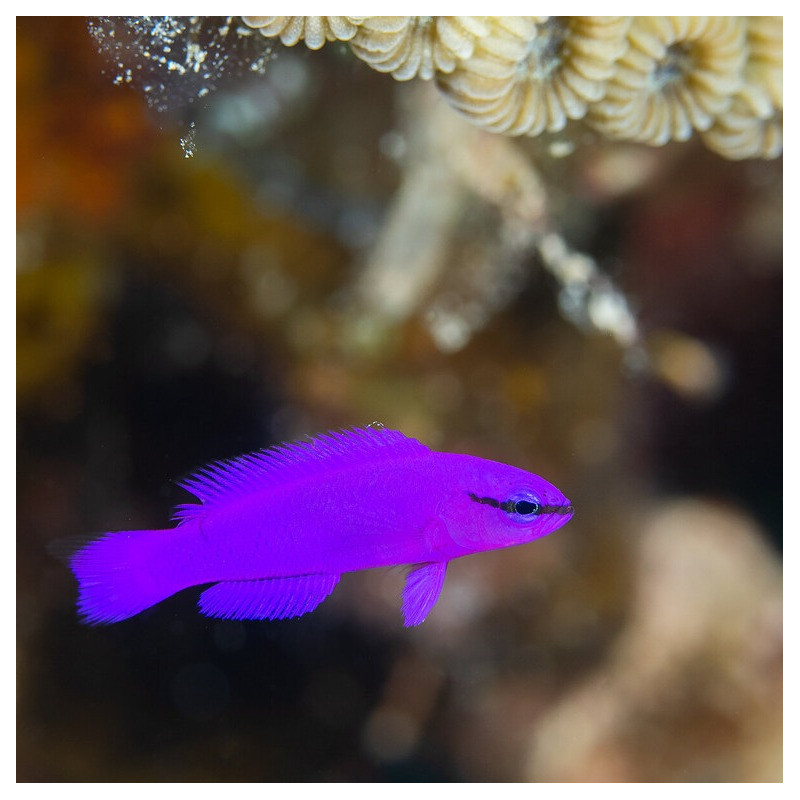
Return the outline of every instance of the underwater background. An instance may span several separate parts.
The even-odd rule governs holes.
[[[162,69],[148,54],[147,30],[128,21],[17,17],[17,780],[27,781],[778,781],[782,779],[782,159],[729,161],[694,137],[660,147],[615,141],[577,123],[560,132],[517,138],[485,131],[458,114],[427,80],[397,81],[362,62],[336,40],[316,51],[223,29],[224,19],[197,22],[210,58],[189,76]],[[197,590],[186,590],[124,624],[89,628],[76,619],[74,579],[53,551],[69,540],[109,530],[168,527],[172,507],[190,498],[175,483],[208,462],[328,430],[377,421],[439,449],[504,461],[540,474],[564,491],[577,511],[565,529],[529,545],[453,561],[438,605],[420,629],[405,629],[400,612],[403,570],[351,573],[313,615],[277,623],[209,620],[196,612]],[[176,49],[195,28],[173,23]]]

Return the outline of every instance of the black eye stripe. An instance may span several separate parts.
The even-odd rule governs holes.
[[[497,500],[492,498],[486,497],[479,497],[473,493],[468,493],[469,497],[475,502],[482,504],[486,504],[492,507],[497,508],[501,508],[502,504]],[[502,510],[506,510],[505,508]]]
[[[574,513],[571,505],[564,506],[554,505],[538,505],[531,501],[521,500],[510,500],[503,502],[493,498],[486,497],[482,497],[470,492],[469,497],[475,502],[497,508],[508,513],[515,513],[525,516],[534,514],[538,515],[545,514],[552,514],[565,515]],[[532,507],[530,511],[519,510],[519,505]]]

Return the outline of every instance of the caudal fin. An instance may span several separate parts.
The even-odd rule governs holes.
[[[164,578],[170,571],[165,570],[164,547],[172,531],[142,530],[110,533],[81,548],[70,557],[69,564],[79,584],[78,610],[84,622],[91,624],[113,623],[129,618],[168,597],[180,588]]]

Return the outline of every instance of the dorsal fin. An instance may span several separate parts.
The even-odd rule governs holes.
[[[326,471],[354,464],[367,464],[392,458],[421,456],[431,452],[428,447],[400,432],[380,427],[369,427],[329,432],[311,439],[282,445],[211,464],[178,484],[201,500],[202,505],[191,503],[178,505],[172,517],[182,523],[196,518],[213,508],[271,485],[276,486],[288,481],[317,475],[323,476]]]

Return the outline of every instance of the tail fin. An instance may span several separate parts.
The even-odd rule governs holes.
[[[69,564],[79,584],[78,610],[84,622],[91,624],[114,623],[128,618],[165,599],[183,587],[175,586],[163,578],[170,573],[165,567],[165,545],[169,540],[169,531],[141,530],[109,533],[83,547],[71,556]]]

